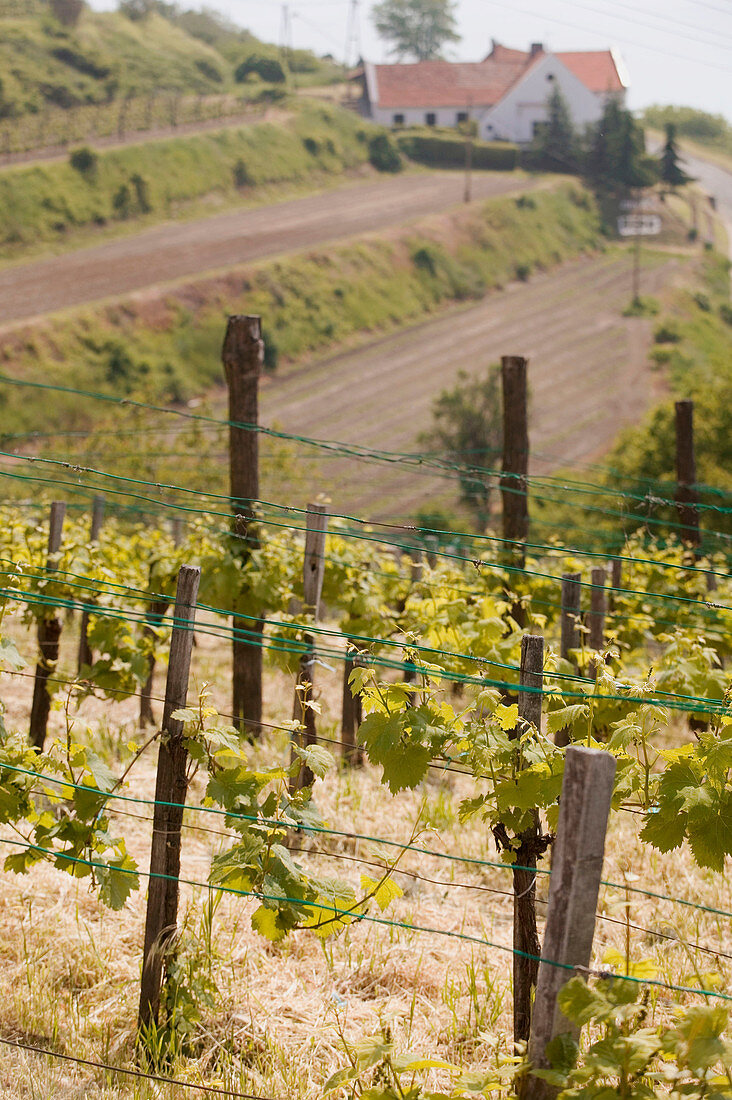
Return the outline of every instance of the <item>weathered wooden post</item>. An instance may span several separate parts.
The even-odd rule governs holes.
[[[571,650],[579,648],[580,642],[581,590],[581,573],[567,573],[562,575],[561,618],[561,631],[560,654],[566,660],[571,660],[570,655]],[[565,746],[569,744],[570,734],[569,727],[557,731],[555,735],[555,744],[559,746]]]
[[[588,642],[591,649],[597,651],[602,651],[605,643],[605,620],[607,608],[606,577],[606,570],[602,567],[592,568],[591,577],[591,603],[589,621],[589,633]]]
[[[546,927],[537,984],[529,1047],[529,1061],[533,1069],[549,1069],[546,1048],[553,1038],[565,1033],[577,1036],[576,1028],[560,1013],[557,1004],[558,993],[575,972],[585,973],[591,960],[598,896],[603,864],[606,831],[617,763],[611,753],[572,745],[567,750],[557,835],[554,846]],[[530,1069],[520,1084],[519,1095],[523,1100],[553,1100],[560,1090],[533,1076]]]
[[[513,1016],[515,1041],[528,1041],[530,1028],[532,994],[537,982],[539,946],[536,917],[536,869],[539,855],[543,849],[539,812],[534,810],[532,825],[518,837],[520,844],[515,853],[513,875],[514,897],[513,947],[515,951],[513,965]],[[519,725],[512,735],[516,739],[528,724],[541,729],[544,648],[544,638],[534,635],[526,635],[522,639],[520,683],[518,701]]]
[[[516,563],[523,567],[525,559],[525,543],[528,537],[529,525],[528,500],[528,463],[529,459],[527,359],[517,356],[504,356],[501,360],[503,405],[503,474],[500,484],[502,496],[502,532]]]
[[[696,470],[693,427],[693,400],[683,400],[675,403],[676,453],[677,488],[675,497],[677,505],[682,540],[694,547],[698,557],[701,542],[698,505],[699,497],[696,485]]]
[[[79,673],[83,666],[91,666],[94,658],[88,643],[88,630],[90,613],[88,608],[84,608],[81,618],[77,669]],[[105,506],[105,499],[101,496],[95,496],[93,500],[92,515],[90,533],[90,542],[95,544],[98,540],[103,523]]]
[[[139,1027],[143,1031],[157,1022],[164,960],[166,949],[176,931],[179,894],[181,831],[188,784],[187,777],[188,755],[183,736],[183,723],[172,719],[172,714],[186,705],[200,569],[186,565],[179,571],[158,763],[155,800],[139,1014]]]
[[[344,661],[344,672],[342,706],[341,745],[343,761],[350,766],[361,766],[364,761],[364,749],[358,745],[357,734],[362,721],[362,701],[360,695],[353,695],[349,681],[351,674],[361,663],[359,653],[349,648]]]
[[[51,704],[51,698],[48,688],[48,680],[58,661],[62,620],[49,609],[45,609],[38,620],[38,638],[40,653],[40,658],[36,668],[29,731],[30,743],[41,751],[44,747]],[[53,574],[56,570],[56,557],[61,547],[62,532],[66,506],[64,502],[55,502],[51,505],[47,555],[46,574]]]
[[[259,545],[255,520],[255,508],[259,495],[258,387],[264,356],[260,317],[237,315],[229,318],[222,356],[229,393],[230,451],[230,493],[233,516],[232,528],[236,551],[243,565]],[[256,737],[261,731],[262,709],[262,638],[264,627],[262,617],[253,620],[236,614],[241,595],[237,592],[234,598],[233,621],[233,725],[240,731]]]
[[[328,519],[324,505],[310,503],[307,507],[307,524],[303,572],[304,595],[303,600],[303,612],[311,614],[313,623],[317,623],[324,575],[324,554]],[[314,664],[314,636],[305,633],[306,650],[301,657],[296,683],[293,711],[293,719],[302,725],[301,731],[293,733],[293,743],[302,746],[308,746],[316,743],[317,735],[314,711],[310,705],[313,698]],[[302,765],[299,772],[291,781],[293,790],[312,785],[314,778],[313,773],[306,765]],[[299,759],[293,748],[291,759],[293,766]]]

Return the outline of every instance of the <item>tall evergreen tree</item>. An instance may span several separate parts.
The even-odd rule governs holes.
[[[539,125],[531,147],[532,159],[537,167],[550,171],[573,172],[578,169],[578,139],[572,121],[568,104],[556,83],[547,101],[547,122]]]
[[[665,126],[665,144],[661,155],[660,168],[661,180],[669,185],[672,189],[690,182],[691,178],[682,168],[676,139],[676,125],[669,121]]]
[[[592,135],[586,161],[586,171],[593,184],[600,189],[611,191],[643,188],[654,183],[658,175],[656,164],[646,153],[644,132],[630,112],[624,108],[614,99],[608,99],[603,114]]]

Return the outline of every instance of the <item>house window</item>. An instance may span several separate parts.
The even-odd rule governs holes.
[[[540,121],[534,121],[532,125],[532,132],[533,138],[536,138],[544,132],[545,132],[547,128],[547,123],[545,119]]]
[[[556,79],[555,78],[554,74],[551,73],[546,75],[548,76],[546,77],[547,81],[552,82]]]
[[[425,121],[427,126],[436,126],[436,120],[437,122],[436,114],[432,112],[428,112],[425,117]]]
[[[458,125],[464,123],[468,121],[469,116],[467,111],[457,111],[456,121]]]
[[[393,115],[393,125],[400,126],[404,124],[405,118],[404,114],[398,113]]]

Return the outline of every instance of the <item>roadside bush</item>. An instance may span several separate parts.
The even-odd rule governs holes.
[[[403,165],[402,158],[396,144],[389,134],[385,132],[380,132],[372,136],[368,146],[370,163],[378,172],[395,173],[401,172]]]
[[[235,164],[233,168],[233,177],[235,186],[240,189],[251,185],[252,182],[245,163],[241,157]]]
[[[531,265],[527,263],[520,263],[516,265],[515,274],[517,279],[522,282],[526,282],[529,280],[531,273]]]
[[[711,312],[711,303],[708,295],[702,292],[698,292],[693,295],[694,302],[699,309],[706,313]]]
[[[127,184],[122,184],[113,195],[112,204],[114,210],[118,217],[125,219],[131,216],[132,210],[132,198],[130,189]]]
[[[98,166],[98,157],[95,151],[88,147],[82,147],[71,152],[69,159],[70,166],[79,173],[84,176],[93,177],[96,173]]]
[[[723,302],[719,307],[719,313],[720,317],[725,324],[732,326],[732,305]]]
[[[134,174],[131,178],[131,183],[135,193],[137,209],[140,213],[146,214],[152,212],[152,206],[149,195],[149,186],[147,180],[139,174]]]
[[[257,54],[251,54],[235,69],[235,82],[244,83],[250,76],[256,76],[267,83],[280,84],[286,82],[286,76],[283,66],[278,59]]]
[[[195,65],[199,72],[207,79],[214,83],[224,83],[224,77],[219,68],[212,62],[205,58],[200,58],[195,60]]]
[[[672,322],[666,321],[659,324],[654,333],[654,342],[658,344],[674,344],[680,342],[681,335],[676,325]]]
[[[529,195],[520,195],[515,201],[517,208],[522,209],[530,209],[532,210],[536,208],[536,200]]]
[[[411,130],[395,133],[395,140],[400,150],[410,159],[422,164],[437,167],[462,167],[465,163],[465,139],[452,132],[440,132]],[[513,171],[518,166],[518,150],[516,146],[508,143],[487,143],[478,141],[473,144],[473,166],[478,169],[501,171]]]

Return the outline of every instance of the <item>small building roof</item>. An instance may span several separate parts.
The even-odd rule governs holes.
[[[617,67],[614,51],[561,52],[554,54],[589,90],[598,93],[623,91],[625,84]]]

